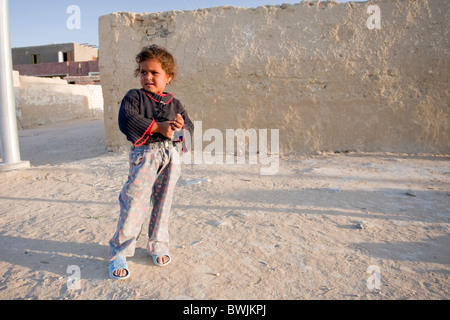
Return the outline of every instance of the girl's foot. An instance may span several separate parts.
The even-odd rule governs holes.
[[[168,254],[163,254],[159,255],[152,255],[153,260],[154,264],[161,267],[164,266],[168,265],[171,261],[171,256]]]
[[[161,256],[158,256],[156,260],[158,264],[163,265],[170,261],[171,260],[169,256],[165,255]]]
[[[127,262],[125,256],[119,256],[109,262],[109,273],[111,278],[117,280],[125,279],[129,278],[130,274]]]
[[[113,273],[113,275],[119,278],[123,278],[127,276],[128,272],[126,269],[118,269],[120,270],[115,270]]]

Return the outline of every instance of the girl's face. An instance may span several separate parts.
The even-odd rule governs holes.
[[[150,92],[160,94],[164,92],[166,86],[170,81],[173,78],[170,76],[163,70],[160,62],[156,60],[152,59],[153,60],[147,60],[140,63],[140,82],[142,87],[146,90]]]

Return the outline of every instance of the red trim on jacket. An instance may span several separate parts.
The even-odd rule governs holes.
[[[151,133],[153,127],[156,122],[154,118],[152,122],[149,126],[144,133],[134,144],[135,147],[139,147],[146,143],[149,137],[153,135],[152,131]],[[138,143],[147,135],[148,135],[142,143]]]
[[[174,99],[174,95],[172,94],[171,93],[172,97],[168,102],[160,101],[158,101],[158,100],[154,98],[142,89],[140,90],[145,93],[150,99],[158,103],[164,103],[164,105],[168,104]],[[157,94],[163,97],[167,96],[167,94],[165,95],[163,95]]]

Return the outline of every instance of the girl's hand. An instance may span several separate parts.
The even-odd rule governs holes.
[[[176,130],[173,129],[173,122],[175,121],[168,121],[164,122],[156,122],[152,131],[155,132],[157,132],[161,134],[170,139],[172,139]]]
[[[184,120],[180,114],[177,114],[176,118],[172,121],[160,122],[156,122],[153,128],[152,127],[152,132],[157,132],[172,140],[175,131],[177,131],[183,128],[184,124]]]
[[[184,125],[184,121],[183,117],[179,114],[178,113],[174,121],[171,121],[172,130],[177,131],[183,128]]]

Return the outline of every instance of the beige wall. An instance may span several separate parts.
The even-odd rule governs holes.
[[[279,129],[281,152],[312,153],[318,151],[333,151],[356,150],[368,152],[388,152],[450,154],[449,91],[449,41],[450,3],[446,0],[380,0],[364,3],[302,2],[296,5],[266,6],[255,8],[222,7],[195,11],[175,11],[151,14],[117,13],[100,17],[100,68],[105,106],[106,146],[113,149],[129,145],[117,126],[117,115],[121,99],[130,88],[139,87],[139,82],[133,77],[134,57],[144,45],[155,43],[165,46],[174,54],[180,64],[180,76],[176,83],[168,87],[187,107],[193,120],[202,121],[203,131],[209,128],[217,128],[225,133],[225,129]],[[371,14],[367,12],[369,5],[377,5],[381,11],[381,29],[368,29],[367,22]]]
[[[19,128],[27,128],[33,126],[103,115],[103,106],[102,87],[95,85],[69,85],[66,81],[57,78],[53,79],[33,77],[21,76],[16,72],[14,72],[14,81],[16,100],[16,105]]]
[[[87,61],[96,60],[98,57],[98,49],[88,46],[80,44],[74,43],[74,51],[75,55],[73,58],[74,61]]]

